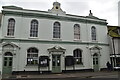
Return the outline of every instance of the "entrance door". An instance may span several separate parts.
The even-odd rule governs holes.
[[[8,53],[10,52],[6,53],[5,53],[4,58],[3,62],[4,60],[3,65],[3,74],[11,74],[12,72],[12,59],[13,61],[12,53]]]
[[[52,72],[55,73],[60,73],[61,71],[61,55],[52,55]]]
[[[99,71],[99,61],[98,54],[96,52],[93,56],[93,67],[95,72],[98,71]]]

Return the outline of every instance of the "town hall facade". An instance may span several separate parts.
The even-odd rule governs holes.
[[[1,15],[0,38],[0,70],[1,74],[9,74],[17,72],[44,72],[59,73],[67,71],[91,70],[98,71],[102,70],[102,69],[106,68],[106,64],[109,60],[110,62],[109,54],[110,56],[109,50],[109,46],[107,36],[107,24],[106,20],[97,18],[98,17],[93,16],[92,12],[90,10],[89,16],[80,16],[76,15],[66,14],[66,12],[61,9],[60,4],[59,2],[54,2],[53,4],[53,8],[46,11],[31,10],[20,8],[22,7],[10,6],[3,6],[3,9]]]

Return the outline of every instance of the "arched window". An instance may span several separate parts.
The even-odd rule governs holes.
[[[75,64],[82,64],[82,51],[80,49],[76,49],[73,51],[73,55],[75,60]]]
[[[8,27],[7,32],[7,36],[14,36],[15,24],[15,20],[12,18],[11,17],[8,21]]]
[[[74,39],[75,39],[79,40],[80,38],[80,28],[79,24],[75,24],[74,27]]]
[[[32,65],[37,64],[38,64],[38,49],[34,48],[29,48],[27,51],[27,64],[34,64]]]
[[[91,29],[91,34],[92,40],[96,40],[96,29],[93,25]]]
[[[59,22],[55,22],[53,26],[53,38],[60,38],[60,33],[61,35],[60,30],[61,32],[60,27],[60,23]]]
[[[36,20],[32,20],[31,23],[30,33],[30,37],[38,37],[38,21]]]

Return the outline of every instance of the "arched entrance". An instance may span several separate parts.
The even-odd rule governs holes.
[[[100,51],[102,48],[100,46],[96,45],[92,46],[94,47],[88,48],[90,49],[91,57],[92,55],[92,60],[93,70],[95,71],[99,71],[100,69],[100,61],[101,57],[100,59],[101,54]]]
[[[63,48],[59,46],[55,46],[53,47],[48,49],[50,58],[51,60],[50,65],[51,63],[51,67],[52,73],[61,73],[62,72],[63,64],[65,62],[61,62],[64,61],[63,57],[66,49]]]
[[[12,72],[12,66],[13,60],[13,56],[11,52],[7,52],[4,54],[3,61],[3,72],[2,70],[3,74],[11,74]]]
[[[93,68],[95,72],[98,71],[99,71],[99,57],[97,53],[94,53],[93,58]]]

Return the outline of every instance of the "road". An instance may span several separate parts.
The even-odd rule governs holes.
[[[74,73],[70,73],[56,74],[48,74],[34,75],[15,75],[9,76],[9,78],[5,79],[1,79],[4,80],[120,80],[120,79],[117,78],[120,77],[120,73],[114,71],[110,72],[112,71],[105,71],[107,72],[103,71],[105,72],[86,72]]]
[[[26,78],[27,79],[1,79],[4,80],[118,80],[118,78],[60,78],[62,79],[58,78],[60,79],[56,79],[54,78],[55,79],[49,78],[51,79],[47,79],[43,78],[45,79],[41,78],[43,79],[34,78],[30,79]]]

